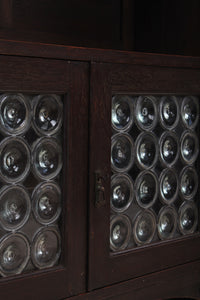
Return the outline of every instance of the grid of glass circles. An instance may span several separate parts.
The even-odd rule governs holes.
[[[58,264],[61,252],[61,240],[59,223],[62,207],[61,172],[62,174],[62,141],[63,105],[62,96],[53,94],[48,94],[30,95],[22,93],[11,93],[10,92],[0,94],[0,275],[4,277],[30,271],[52,267]]]
[[[186,235],[193,234],[199,230],[198,225],[198,183],[199,149],[199,100],[198,96],[172,95],[139,95],[117,94],[112,96],[112,104],[111,125],[112,129],[111,148],[111,166],[112,174],[111,178],[110,215],[110,249],[114,252],[137,248],[147,244],[160,243],[165,240],[180,238]]]

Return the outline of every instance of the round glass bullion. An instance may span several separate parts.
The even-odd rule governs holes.
[[[111,250],[115,251],[124,250],[127,246],[130,240],[131,232],[131,223],[128,217],[124,215],[117,215],[112,218],[111,217],[110,228],[110,246]]]
[[[117,174],[112,176],[111,181],[111,197],[110,202],[112,210],[116,212],[122,212],[126,210],[130,205],[133,200],[133,183],[131,177],[126,174]]]
[[[160,155],[162,163],[168,167],[170,167],[175,164],[179,156],[179,148],[177,135],[173,132],[167,131],[163,133],[160,138]]]
[[[133,232],[134,239],[137,245],[141,245],[146,244],[151,242],[154,236],[156,229],[156,218],[154,213],[150,210],[142,210],[138,215],[134,223]]]
[[[155,202],[157,198],[158,194],[158,180],[156,174],[150,171],[144,171],[140,173],[136,179],[134,187],[135,192],[136,196],[136,200],[140,207],[144,208],[148,208],[152,206]]]
[[[162,240],[173,238],[174,235],[177,227],[177,213],[174,207],[170,206],[165,206],[160,209],[158,216],[158,226],[157,224],[159,238]]]
[[[131,127],[133,123],[133,101],[132,97],[125,95],[116,95],[112,97],[112,126],[114,130],[119,131],[128,131]]]
[[[191,129],[195,128],[198,122],[199,118],[199,106],[197,97],[191,96],[187,96],[183,98],[183,99],[181,107],[181,112],[182,120],[184,124],[187,128]]]
[[[181,139],[181,152],[182,158],[187,164],[191,164],[195,162],[197,158],[199,151],[199,145],[197,135],[192,131],[185,131],[182,136]]]
[[[29,243],[26,237],[23,235],[19,233],[13,233],[5,236],[1,239],[0,244],[0,274],[5,277],[6,276],[12,275],[19,274],[23,271],[27,264],[29,260],[30,256],[30,250]]]
[[[40,230],[38,232],[35,236],[32,245],[31,251],[31,255],[32,261],[35,266],[40,269],[51,267],[57,264],[60,256],[61,250],[61,239],[60,234],[55,226],[49,226],[48,227],[44,227]]]
[[[160,102],[160,119],[162,126],[166,129],[171,129],[175,128],[178,123],[179,119],[179,110],[177,98],[176,96],[166,95],[168,96],[165,96],[161,97]]]
[[[178,213],[179,217],[178,223],[180,232],[184,235],[194,233],[196,229],[198,222],[198,210],[196,204],[192,201],[187,201],[183,202],[179,209]]]
[[[63,114],[63,107],[62,102],[60,96],[51,94],[53,95],[40,95],[34,98],[33,103],[34,103],[33,112],[33,120],[34,126],[37,132],[41,133],[39,134],[50,135],[55,134],[60,128],[62,124]]]
[[[8,182],[9,183],[18,182],[24,180],[26,176],[30,169],[30,151],[28,146],[24,139],[20,137],[8,137],[3,140],[0,144],[0,175],[4,181]]]
[[[62,150],[57,139],[52,137],[51,138],[45,137],[38,139],[34,145],[33,150],[33,166],[35,173],[39,178],[44,179],[51,179],[57,176],[61,170],[62,166]]]
[[[0,223],[2,227],[6,230],[16,230],[22,227],[27,221],[29,217],[31,209],[31,204],[29,196],[27,192],[22,186],[16,185],[10,185],[12,186],[7,186],[0,191]]]
[[[155,97],[151,96],[140,96],[137,98],[136,107],[136,118],[138,126],[143,130],[153,130],[156,125],[158,117],[157,106],[157,101]]]
[[[178,177],[176,172],[174,169],[166,168],[161,172],[159,180],[160,184],[160,193],[162,202],[169,204],[173,203],[176,199],[178,194]]]
[[[134,162],[134,144],[132,139],[130,135],[126,134],[121,134],[119,133],[112,136],[111,145],[111,166],[113,171],[120,172],[125,172],[129,170],[132,166]]]
[[[186,166],[182,171],[180,177],[180,189],[182,196],[186,199],[193,199],[197,191],[198,187],[198,176],[196,171],[194,167]]]
[[[136,141],[136,151],[137,161],[139,165],[140,168],[148,169],[153,167],[155,164],[157,160],[158,154],[158,142],[156,137],[155,134],[152,133],[142,132],[138,137]]]
[[[3,94],[0,98],[0,128],[2,132],[6,135],[19,135],[25,132],[29,127],[30,126],[31,114],[30,108],[29,101],[28,97],[21,94]]]
[[[36,218],[41,224],[50,224],[56,221],[58,218],[61,212],[61,191],[59,186],[54,182],[49,181],[47,182],[41,183],[37,186],[36,187],[33,192],[32,199],[33,211]]]

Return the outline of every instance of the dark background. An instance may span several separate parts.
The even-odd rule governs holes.
[[[140,51],[200,56],[200,20],[199,16],[200,10],[200,0],[155,0],[153,1],[141,0],[35,0],[0,0],[0,38],[6,39],[55,43],[80,46]]]

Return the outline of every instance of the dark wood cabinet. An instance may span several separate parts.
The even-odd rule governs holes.
[[[10,1],[0,0],[0,13],[1,17],[0,26],[0,38],[15,39],[25,41],[33,41],[51,43],[58,43],[66,45],[71,45],[104,48],[127,49],[131,49],[133,42],[133,11],[134,1],[127,0],[123,1],[119,0],[95,1],[88,0],[82,1],[78,0],[72,1],[70,0],[66,1],[61,0],[58,4],[51,0],[33,1],[28,2],[24,1],[12,0]]]
[[[199,246],[200,248],[199,221],[193,233],[181,235],[177,228],[177,235],[171,239],[162,240],[157,237],[153,242],[136,246],[132,244],[116,252],[110,251],[110,222],[111,212],[110,208],[111,180],[111,140],[114,133],[111,125],[112,97],[116,95],[124,95],[133,98],[133,106],[137,97],[152,95],[156,99],[162,96],[181,96],[178,103],[180,107],[184,97],[192,96],[198,98],[200,94],[200,58],[146,54],[126,52],[29,43],[9,41],[0,41],[0,93],[19,93],[31,95],[44,95],[55,94],[61,96],[63,100],[62,151],[63,163],[61,184],[62,192],[62,213],[58,224],[61,236],[61,253],[58,264],[49,268],[27,271],[21,274],[0,278],[0,295],[2,299],[66,299],[70,297],[74,299],[164,299],[178,297],[200,298],[199,284],[200,264]],[[158,117],[158,124],[151,132],[160,136],[159,130],[163,130]],[[131,132],[135,145],[139,130],[137,125]],[[195,133],[199,139],[198,126],[193,129],[186,129]],[[178,131],[169,129],[178,135],[184,126],[180,123]],[[194,201],[199,205],[198,192]],[[198,158],[195,167],[198,174]],[[136,123],[137,114],[134,114],[134,122]],[[158,177],[162,171],[159,166]],[[163,205],[158,201],[159,209]],[[196,115],[197,120],[199,116],[198,109]],[[156,102],[157,108],[161,102]],[[180,109],[178,115],[181,121]]]
[[[136,103],[138,95],[199,95],[199,71],[185,67],[167,66],[162,66],[158,65],[155,56],[155,60],[151,60],[152,65],[138,64],[125,64],[93,63],[91,66],[91,91],[90,130],[91,134],[90,139],[90,212],[89,267],[89,288],[94,289],[117,282],[119,282],[186,263],[190,261],[199,259],[200,238],[198,232],[192,236],[186,235],[182,238],[154,243],[150,245],[144,244],[142,248],[136,247],[127,251],[111,252],[109,247],[110,231],[111,164],[110,160],[112,156],[111,151],[111,136],[116,135],[111,132],[111,120],[112,108],[111,104],[113,95],[128,95],[135,96],[132,101]],[[100,207],[95,207],[94,198],[94,175],[96,171],[99,171],[103,179],[103,183],[105,190],[105,204]],[[131,135],[136,149],[138,125],[132,125],[133,129],[127,132]],[[130,171],[119,171],[119,176],[125,174],[129,173],[136,183],[136,178],[134,172],[138,172],[137,168],[134,164]],[[136,190],[140,188],[138,184],[134,184],[134,190],[133,202],[137,202],[135,198]],[[114,215],[129,215],[127,208],[123,213],[115,212]],[[158,122],[155,130],[150,130],[150,132],[155,132],[159,136],[158,128],[160,123]],[[131,211],[130,210],[130,218],[135,218]],[[131,209],[136,211],[139,207],[135,206]],[[175,129],[166,130],[166,127],[164,131],[175,131]],[[138,113],[134,105],[135,114]],[[155,167],[153,167],[154,171],[158,174]],[[137,123],[136,117],[133,122]],[[158,161],[159,169],[161,163]],[[180,192],[177,198],[181,197]],[[122,131],[122,135],[127,134]],[[157,101],[156,105],[160,105]],[[182,114],[179,110],[178,114]],[[132,158],[136,161],[136,157]]]
[[[55,268],[51,268],[46,272],[42,271],[34,271],[34,273],[26,272],[16,277],[1,278],[0,298],[5,299],[62,299],[68,296],[80,293],[85,291],[86,273],[86,247],[87,237],[86,233],[87,211],[87,179],[86,172],[88,161],[87,141],[88,131],[87,124],[89,85],[88,81],[89,67],[87,63],[69,61],[52,59],[45,59],[33,57],[30,58],[26,57],[1,55],[0,60],[1,67],[0,76],[1,94],[6,93],[45,94],[54,93],[63,96],[63,106],[64,112],[62,141],[63,145],[63,163],[62,186],[62,210],[60,224],[62,250],[59,264]],[[77,185],[75,189],[71,187]],[[23,231],[23,228],[18,231]]]

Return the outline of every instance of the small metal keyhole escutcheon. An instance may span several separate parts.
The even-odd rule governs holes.
[[[95,207],[98,208],[99,208],[105,205],[106,201],[105,200],[105,192],[104,181],[104,177],[103,177],[101,172],[100,171],[96,171],[95,174]]]

